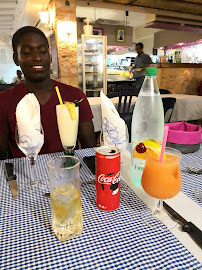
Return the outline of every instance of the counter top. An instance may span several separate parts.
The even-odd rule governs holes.
[[[156,63],[148,65],[149,66],[160,68],[202,68],[202,64],[188,63]]]

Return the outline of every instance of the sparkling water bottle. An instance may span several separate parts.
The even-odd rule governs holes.
[[[145,164],[146,154],[146,149],[145,144],[141,143],[147,139],[151,139],[151,141],[156,140],[162,142],[164,126],[164,113],[162,101],[157,84],[156,79],[157,68],[152,67],[148,67],[145,71],[145,78],[136,102],[135,107],[133,113],[132,121],[131,138],[131,163],[130,172],[133,183],[137,186],[141,186],[141,179]]]

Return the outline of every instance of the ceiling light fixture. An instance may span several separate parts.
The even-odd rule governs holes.
[[[49,14],[50,16],[48,9],[44,9],[44,6],[42,10],[42,11],[39,12],[41,23],[49,24]]]
[[[72,21],[58,21],[57,25],[57,29],[58,37],[61,41],[71,41],[75,39],[76,31],[76,24]]]

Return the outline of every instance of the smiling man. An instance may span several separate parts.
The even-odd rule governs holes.
[[[96,142],[95,137],[92,120],[93,116],[89,104],[85,95],[80,89],[55,81],[50,78],[50,57],[48,40],[42,31],[37,28],[29,26],[21,28],[14,34],[12,41],[13,51],[13,58],[16,65],[21,67],[25,80],[19,84],[12,88],[0,93],[0,159],[6,158],[8,146],[11,152],[14,157],[20,157],[24,156],[20,150],[19,150],[15,141],[15,134],[16,118],[15,113],[18,102],[28,93],[34,93],[40,104],[41,120],[44,132],[44,144],[40,153],[47,153],[63,151],[63,148],[61,143],[57,124],[56,111],[56,107],[59,103],[55,89],[58,85],[61,94],[62,100],[71,102],[83,99],[79,107],[79,124],[78,135],[82,148],[91,147],[95,146]]]

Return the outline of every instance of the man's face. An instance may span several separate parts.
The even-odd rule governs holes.
[[[143,48],[141,48],[138,44],[136,47],[136,51],[138,54],[138,55],[142,54],[143,50]]]
[[[46,42],[44,38],[42,38],[39,34],[35,33],[29,33],[22,36],[22,37],[19,44],[18,45],[17,49],[17,53],[18,54],[14,53],[14,62],[18,65],[20,66],[25,78],[26,79],[33,82],[41,82],[48,78],[49,77],[50,67],[50,58],[49,49]]]

